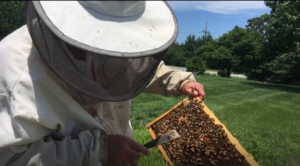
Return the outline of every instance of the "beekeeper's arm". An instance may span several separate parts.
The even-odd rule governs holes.
[[[154,77],[150,83],[147,87],[144,92],[153,94],[157,94],[162,95],[167,97],[171,96],[176,97],[183,95],[181,91],[182,86],[186,83],[190,81],[196,81],[193,74],[190,72],[177,71],[172,69],[164,64],[162,61],[158,67],[158,68]]]
[[[84,165],[95,166],[95,165],[100,166],[105,165],[107,158],[107,146],[105,138],[106,138],[99,130],[83,131],[79,134],[77,138],[73,138],[67,136],[60,140],[54,138],[50,135],[56,130],[58,130],[61,126],[55,122],[63,121],[63,119],[55,118],[55,116],[49,116],[49,120],[53,120],[52,124],[45,122],[47,121],[42,122],[28,110],[23,105],[6,94],[1,94],[0,97],[1,105],[0,124],[1,128],[0,133],[0,165],[11,166],[9,165],[20,166],[34,165],[49,166],[56,166],[60,165],[65,166],[80,166]],[[54,123],[57,128],[52,128]],[[8,104],[12,101],[12,105]]]

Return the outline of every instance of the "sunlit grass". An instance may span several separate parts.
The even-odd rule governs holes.
[[[300,166],[300,130],[298,126],[300,126],[300,88],[287,86],[265,84],[249,81],[243,79],[225,78],[204,75],[196,77],[198,81],[204,84],[207,96],[205,103],[226,126],[231,133],[237,138],[245,149],[254,156],[255,160],[261,165],[266,166]],[[143,143],[152,140],[150,135],[145,126],[155,119],[181,101],[185,97],[175,98],[168,98],[160,96],[142,94],[133,100],[132,123],[135,130],[135,138],[138,142]],[[151,149],[151,156],[142,158],[138,166],[168,166],[159,152],[158,147]]]

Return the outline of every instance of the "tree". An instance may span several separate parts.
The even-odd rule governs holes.
[[[198,48],[213,40],[214,40],[210,33],[211,32],[205,32],[207,33],[206,37],[205,34],[201,36],[196,39],[197,44],[197,48]]]
[[[253,30],[254,30],[260,34],[263,35],[265,32],[267,22],[269,17],[268,16],[270,15],[266,14],[262,14],[264,15],[247,20],[248,25],[247,23],[246,27]]]
[[[266,40],[265,45],[268,50],[267,50],[271,59],[273,59],[283,53],[285,53],[296,47],[296,43],[299,42],[299,34],[296,34],[300,31],[298,30],[300,23],[300,18],[299,14],[300,10],[299,5],[300,7],[300,2],[298,1],[286,1],[288,2],[276,3],[274,1],[274,4],[270,5],[272,8],[271,14],[270,12],[268,23],[266,27],[266,32],[265,36]],[[269,1],[267,4],[270,3]]]
[[[211,36],[210,32],[206,32],[207,34],[208,35],[203,35],[199,37],[195,40],[195,37],[191,35],[192,36],[188,36],[186,41],[185,44],[185,51],[187,51],[185,55],[189,58],[188,59],[186,63],[187,70],[192,72],[196,74],[202,74],[205,72],[206,68],[206,63],[204,59],[204,56],[200,55],[202,54],[196,51],[200,49],[205,45],[206,41],[208,43],[214,41],[213,37]],[[192,47],[193,49],[193,50],[191,49]]]
[[[211,53],[218,49],[218,45],[216,40],[211,40],[213,41],[209,41],[205,46],[204,44],[200,47],[198,47],[195,51],[195,53],[196,57],[200,57],[201,59],[205,60],[206,64],[206,68],[215,69],[219,69],[219,65],[216,61],[206,58],[209,57],[209,53]]]
[[[264,35],[264,51],[263,53],[266,61],[264,64],[258,65],[258,70],[252,70],[249,74],[251,79],[257,79],[254,76],[261,78],[259,79],[267,80],[274,83],[292,84],[296,84],[300,85],[300,59],[299,55],[300,35],[300,14],[300,1],[265,1],[265,4],[272,9],[270,14],[269,14]],[[259,73],[265,74],[261,76]]]
[[[265,0],[264,2],[266,6],[271,8],[271,13],[277,12],[276,11],[277,6],[282,4],[283,3],[285,2],[283,1],[267,1]]]
[[[258,34],[260,33],[250,28],[243,28],[235,26],[232,30],[225,34],[224,34],[216,40],[210,40],[207,44],[197,48],[195,52],[196,56],[206,61],[206,67],[217,69],[227,77],[230,77],[231,72],[234,68],[235,71],[239,70],[240,71],[247,72],[253,68],[257,63],[263,59],[262,52],[262,35]]]
[[[230,50],[232,54],[232,56],[239,60],[239,64],[235,66],[235,71],[246,72],[254,66],[256,62],[261,61],[262,57],[261,51],[262,49],[262,36],[257,32],[253,30],[243,28],[236,26],[232,30],[225,34],[221,36],[218,40],[218,45],[226,48]]]
[[[205,64],[201,58],[192,58],[196,55],[195,50],[200,47],[205,45],[205,41],[209,42],[214,40],[209,32],[208,33],[205,37],[205,35],[199,36],[201,37],[196,38],[195,35],[188,35],[184,43],[185,44],[178,45],[175,54],[175,49],[173,55],[177,54],[181,54],[176,56],[176,64],[185,65],[189,64],[189,69],[193,68],[193,71],[197,72],[195,68],[199,68],[197,70],[203,67],[198,66],[201,65],[205,68]],[[193,64],[193,63],[197,63],[198,64]],[[181,47],[181,51],[180,49]]]
[[[6,36],[12,32],[26,23],[25,19],[24,6],[24,1],[0,1],[0,40],[1,40]]]
[[[219,71],[224,71],[225,68],[226,72],[226,77],[230,77],[232,68],[236,67],[239,63],[240,61],[237,57],[232,54],[231,50],[223,46],[219,46],[218,48],[212,51],[208,48],[208,50],[204,52],[204,54],[205,60],[211,63],[212,61],[218,65],[219,67]]]
[[[269,63],[270,69],[272,71],[270,77],[268,81],[273,83],[288,84],[300,85],[300,56],[298,51],[298,53],[294,52],[288,52],[290,53],[281,54],[281,55],[276,57],[274,60]],[[300,49],[298,49],[299,50],[300,52]]]
[[[186,58],[184,56],[184,52],[182,48],[179,43],[175,42],[176,43],[173,43],[166,54],[164,58],[164,62],[168,65],[181,66],[185,66],[186,62]]]
[[[195,56],[193,57],[187,61],[186,65],[187,69],[187,71],[193,72],[195,74],[202,74],[204,73],[206,69],[205,64],[205,62],[201,57]]]
[[[195,35],[190,35],[192,34],[188,35],[183,46],[184,53],[184,57],[189,58],[193,57],[195,55],[194,52],[194,51],[197,47],[197,41]]]

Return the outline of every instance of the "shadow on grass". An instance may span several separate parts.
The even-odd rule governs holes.
[[[278,90],[288,92],[295,93],[299,93],[300,95],[300,87],[294,86],[285,85],[271,84],[267,84],[256,82],[242,82],[242,84],[248,85],[264,89],[273,90]]]

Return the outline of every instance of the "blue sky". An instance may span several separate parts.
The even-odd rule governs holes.
[[[265,6],[263,1],[167,1],[172,8],[178,20],[179,27],[179,31],[177,39],[178,43],[184,42],[186,38],[189,34],[193,34],[197,37],[203,34],[201,31],[205,29],[205,25],[207,21],[207,30],[210,31],[214,39],[229,31],[236,25],[243,27],[247,24],[247,20],[256,17],[260,16],[262,14],[270,12],[270,9]]]

